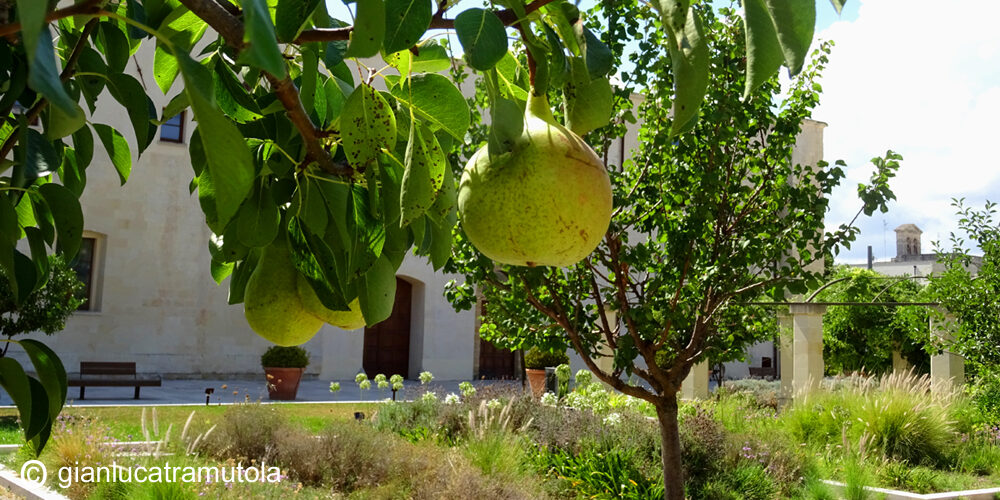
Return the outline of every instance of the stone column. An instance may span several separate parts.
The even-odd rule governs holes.
[[[897,342],[892,349],[892,371],[895,373],[903,373],[911,371],[911,364],[902,356],[899,344]]]
[[[688,376],[684,379],[681,389],[681,399],[707,399],[709,395],[709,386],[710,370],[709,361],[706,359],[692,367]]]
[[[789,311],[792,316],[794,365],[792,369],[793,376],[792,383],[793,397],[801,397],[819,388],[824,375],[822,320],[827,306],[812,304],[794,304],[789,307]]]
[[[946,348],[942,353],[931,356],[931,378],[938,387],[941,382],[955,387],[963,385],[965,381],[964,372],[964,358],[947,350],[947,346],[953,339],[952,333],[956,320],[954,316],[939,309],[938,311],[944,313],[944,317],[940,318],[932,311],[930,322],[930,330],[933,341],[944,342]]]
[[[793,393],[792,385],[794,374],[793,325],[791,313],[778,313],[777,322],[779,333],[779,354],[780,358],[779,367],[780,371],[779,375],[781,386],[781,399],[790,398]]]

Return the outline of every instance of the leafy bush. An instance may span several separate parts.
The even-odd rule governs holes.
[[[245,463],[255,459],[259,463],[267,460],[276,435],[287,430],[281,415],[273,407],[255,403],[233,405],[227,408],[214,431],[206,436],[199,445],[199,449],[208,455],[223,459],[227,458],[242,459]]]
[[[781,381],[769,381],[761,379],[737,379],[739,380],[727,381],[725,385],[717,389],[715,393],[719,398],[735,394],[745,394],[751,397],[754,402],[759,406],[774,409],[778,408],[781,385]]]
[[[702,499],[711,500],[722,499],[755,500],[770,500],[777,497],[778,487],[771,478],[767,469],[759,464],[749,463],[741,463],[735,468],[717,476],[707,483],[697,496],[692,494],[693,500]]]
[[[305,368],[309,363],[309,359],[308,352],[303,348],[296,346],[287,347],[283,346],[271,346],[261,357],[261,363],[262,367],[286,368]]]
[[[543,369],[547,367],[554,367],[569,362],[569,358],[565,351],[557,352],[538,349],[537,347],[533,347],[524,354],[524,361],[526,369]]]
[[[992,370],[981,370],[974,383],[969,384],[969,392],[972,400],[987,424],[1000,425],[1000,368],[996,368]]]
[[[718,474],[723,468],[727,453],[725,431],[722,427],[713,417],[711,410],[700,406],[696,406],[693,413],[684,416],[679,425],[685,482],[691,491],[697,491],[714,476]]]
[[[663,499],[663,484],[659,477],[649,477],[636,467],[632,457],[633,451],[626,449],[601,452],[591,449],[586,449],[576,455],[564,450],[550,450],[543,448],[535,455],[536,464],[543,470],[548,472],[566,483],[565,487],[579,497],[592,498]]]

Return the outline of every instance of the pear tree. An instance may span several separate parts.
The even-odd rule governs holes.
[[[819,76],[827,62],[830,44],[822,44],[782,95],[776,74],[758,82],[748,72],[754,48],[746,44],[747,27],[732,9],[722,9],[718,16],[707,6],[694,7],[700,55],[711,76],[705,80],[705,101],[694,116],[676,112],[678,85],[690,76],[671,43],[670,17],[650,10],[632,9],[627,2],[607,2],[598,8],[607,17],[620,19],[622,31],[637,34],[639,48],[631,56],[634,69],[615,92],[615,120],[584,136],[597,147],[610,177],[614,200],[610,223],[594,251],[576,263],[559,266],[511,265],[480,248],[462,216],[447,270],[464,275],[466,280],[450,282],[447,295],[457,309],[471,308],[480,298],[490,304],[479,335],[501,347],[573,348],[596,378],[620,392],[650,402],[656,411],[660,429],[665,499],[685,499],[678,427],[678,391],[694,365],[704,360],[725,359],[765,336],[757,305],[818,287],[826,257],[852,242],[859,231],[853,220],[827,232],[825,221],[831,191],[844,179],[843,163],[804,165],[792,161],[796,139],[820,98]],[[900,157],[891,151],[875,160],[872,180],[858,187],[860,214],[883,210],[893,196],[887,182],[895,173]],[[623,163],[606,151],[621,137],[632,115],[638,118],[638,147]],[[625,45],[611,43],[612,59],[620,58]]]

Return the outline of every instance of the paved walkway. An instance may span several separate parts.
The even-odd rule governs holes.
[[[142,387],[140,400],[133,399],[133,387],[86,387],[86,400],[78,401],[79,388],[69,387],[67,405],[83,406],[158,405],[205,404],[206,388],[214,388],[214,393],[210,396],[212,404],[228,404],[250,400],[268,401],[266,386],[262,375],[261,380],[215,380],[195,379],[163,380],[162,387]],[[295,402],[305,403],[314,402],[376,401],[391,397],[391,391],[374,388],[361,392],[354,380],[339,380],[341,390],[337,393],[329,392],[330,380],[311,379],[301,381]],[[410,399],[422,395],[426,389],[432,389],[441,397],[449,393],[459,393],[458,385],[462,381],[434,381],[424,388],[418,381],[404,381],[404,389],[397,393],[397,399]],[[472,381],[477,388],[500,384],[519,389],[521,381]],[[12,403],[8,395],[0,390],[0,407],[11,407]]]

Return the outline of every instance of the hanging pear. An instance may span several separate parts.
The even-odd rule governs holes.
[[[286,346],[300,345],[311,339],[322,327],[323,321],[307,311],[299,295],[297,285],[299,274],[293,265],[285,238],[280,237],[265,247],[256,268],[247,282],[244,299],[244,312],[249,325],[259,335],[277,345]]]
[[[568,266],[580,261],[594,250],[606,232],[612,215],[612,191],[608,173],[596,153],[575,133],[554,121],[546,96],[536,96],[530,91],[522,134],[512,142],[507,151],[491,155],[487,145],[477,151],[467,163],[459,186],[458,205],[462,227],[473,245],[482,253],[499,263],[527,266]]]

